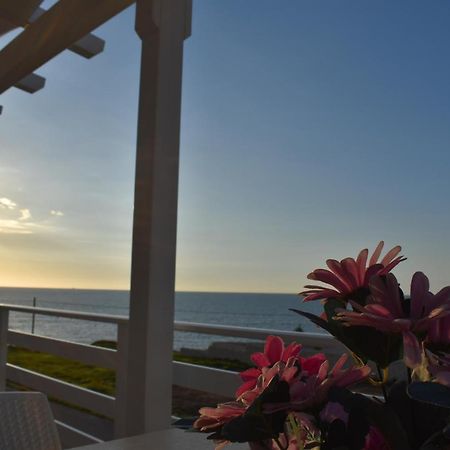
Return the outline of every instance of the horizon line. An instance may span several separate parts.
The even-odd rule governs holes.
[[[225,294],[248,294],[271,295],[275,294],[292,295],[299,295],[298,293],[290,292],[285,292],[275,291],[271,292],[251,291],[239,291],[201,290],[190,290],[176,289],[175,292],[192,293],[202,293]],[[71,287],[73,288],[65,287],[47,287],[25,286],[5,286],[1,285],[0,289],[30,289],[28,290],[37,289],[35,290],[42,289],[67,290],[90,291],[116,291],[129,292],[131,289],[122,289],[100,288],[87,288]]]

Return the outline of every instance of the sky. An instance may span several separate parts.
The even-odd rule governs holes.
[[[420,269],[429,276],[433,292],[450,283],[450,209],[447,204],[450,192],[450,61],[448,57],[450,38],[450,3],[442,1],[292,0],[194,0],[192,36],[185,42],[181,131],[176,290],[250,292],[300,292],[310,270],[324,266],[325,259],[355,256],[361,248],[373,249],[380,239],[389,247],[400,244],[407,259],[394,271],[407,292],[412,273]],[[89,61],[67,51],[36,71],[48,79],[45,89],[32,95],[12,89],[0,96],[3,113],[0,117],[0,286],[129,289],[133,192],[140,43],[133,30],[134,14],[133,6],[94,32],[106,40],[105,52]]]

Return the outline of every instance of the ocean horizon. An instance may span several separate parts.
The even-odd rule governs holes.
[[[175,291],[175,320],[191,322],[261,328],[272,330],[295,331],[300,325],[303,331],[321,332],[321,330],[302,317],[288,310],[292,308],[302,309],[319,314],[321,308],[318,302],[302,303],[300,297],[294,294],[187,291]],[[50,308],[116,315],[129,315],[129,290],[58,288],[32,288],[0,287],[0,302],[21,305],[32,306],[35,297],[36,306]],[[97,340],[105,339],[116,340],[116,325],[91,322],[37,315],[35,319],[35,334],[89,344]],[[174,341],[174,349],[189,348],[203,349],[208,347],[210,343],[217,341],[240,341],[244,339],[180,332],[175,332]],[[31,314],[10,312],[10,328],[27,332],[31,331]]]

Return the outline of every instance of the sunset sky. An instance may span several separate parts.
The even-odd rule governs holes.
[[[450,59],[450,2],[425,2],[421,0],[336,1],[194,0],[193,33],[185,45],[181,148],[177,274],[177,290],[299,292],[310,270],[324,265],[325,258],[353,256],[364,246],[373,249],[381,238],[390,246],[401,244],[408,259],[394,271],[406,285],[415,269],[428,273],[434,291],[450,283]],[[48,79],[45,89],[33,95],[12,89],[0,96],[3,113],[0,117],[0,286],[128,289],[129,278],[139,62],[139,42],[133,30],[134,6],[94,32],[107,41],[104,53],[89,61],[67,51],[37,71]]]

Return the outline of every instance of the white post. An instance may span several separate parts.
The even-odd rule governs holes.
[[[0,391],[6,391],[6,369],[8,348],[7,341],[8,327],[9,313],[8,309],[4,308],[0,308]]]
[[[126,436],[170,427],[171,411],[174,298],[179,153],[183,43],[190,31],[191,0],[138,0],[136,8],[136,31],[142,41],[141,68],[136,165],[132,257],[127,387],[126,391]]]

